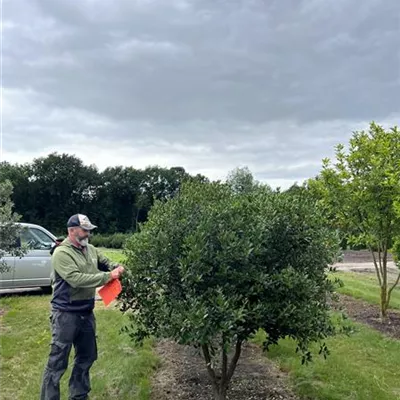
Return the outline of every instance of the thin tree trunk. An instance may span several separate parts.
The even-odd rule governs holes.
[[[213,389],[214,393],[214,398],[217,393],[218,395],[219,390],[217,377],[213,368],[212,367],[212,362],[208,347],[205,343],[202,347],[203,355],[205,359],[208,373],[211,379]]]
[[[222,342],[222,360],[221,367],[222,365],[221,372],[220,390],[220,392],[222,388],[227,387],[227,382],[228,362],[228,358],[226,350],[226,342],[225,337],[223,337]]]
[[[383,300],[383,302],[381,305],[381,317],[382,321],[385,321],[387,317],[388,300],[387,297],[388,292],[387,269],[387,262],[386,255],[387,251],[385,251],[383,257],[382,267],[383,273],[383,280],[382,278],[383,286],[381,292],[382,296],[381,300]]]
[[[227,392],[227,388],[224,388],[220,387],[216,392],[214,389],[214,400],[226,400]]]
[[[392,292],[394,289],[398,284],[400,280],[400,272],[399,275],[398,275],[396,280],[389,290],[388,293],[387,297],[387,301],[388,307],[390,302]]]
[[[370,250],[373,257],[373,260],[376,273],[380,287],[382,287],[382,278],[381,274],[382,270],[379,268],[378,263],[376,259],[375,253],[374,252],[372,248],[370,246]]]
[[[227,376],[228,382],[229,383],[233,375],[237,365],[237,363],[240,357],[241,353],[241,351],[242,341],[238,339],[236,343],[235,352],[230,364]]]
[[[242,340],[237,340],[235,348],[235,352],[228,366],[228,358],[225,347],[225,343],[223,339],[222,344],[222,350],[221,379],[218,378],[212,365],[212,360],[210,354],[209,349],[207,345],[202,345],[202,349],[204,357],[206,362],[207,370],[212,382],[214,400],[226,400],[228,388],[233,375],[240,357],[241,352]]]
[[[381,286],[380,312],[380,317],[382,322],[384,322],[386,320],[387,316],[387,287],[385,286]]]
[[[374,265],[379,284],[380,288],[380,316],[382,323],[386,320],[388,304],[388,300],[387,269],[387,249],[384,249],[383,256],[383,261],[382,256],[380,245],[378,247],[378,255],[379,259],[377,260],[374,252],[372,247],[369,248],[373,257]]]

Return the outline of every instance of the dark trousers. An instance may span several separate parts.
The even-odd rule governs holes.
[[[45,368],[41,391],[41,400],[60,400],[60,381],[68,366],[68,361],[72,345],[75,349],[75,355],[74,364],[69,383],[69,400],[83,400],[88,399],[88,394],[91,390],[90,381],[89,370],[97,357],[96,328],[95,318],[93,312],[86,314],[81,314],[57,311],[53,311],[51,315],[52,340],[48,362]]]

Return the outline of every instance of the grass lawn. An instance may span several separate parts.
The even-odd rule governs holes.
[[[105,256],[114,261],[123,264],[125,257],[122,250],[116,249],[98,248]]]
[[[349,295],[355,298],[362,299],[372,304],[380,305],[380,290],[376,275],[374,274],[346,272],[337,272],[329,274],[332,277],[336,277],[342,280],[344,286],[337,291],[340,293]],[[391,298],[390,308],[396,309],[400,309],[400,284],[393,290]]]
[[[293,341],[287,339],[280,341],[279,346],[275,346],[267,353],[267,357],[277,362],[281,369],[289,373],[290,380],[296,393],[300,395],[302,399],[313,400],[400,400],[400,343],[394,339],[387,338],[373,330],[359,324],[353,324],[355,331],[350,337],[342,335],[328,339],[327,343],[331,353],[326,360],[318,354],[317,346],[312,347],[316,354],[313,362],[307,365],[301,365],[301,360],[299,355],[294,352],[296,347]],[[259,333],[255,339],[255,343],[262,343],[263,334]]]
[[[39,397],[41,378],[50,348],[49,304],[50,296],[29,295],[29,296],[2,298],[0,302],[0,307],[8,310],[1,320],[1,348],[0,352],[1,360],[0,391],[2,400],[31,400]],[[96,311],[98,342],[98,358],[91,370],[92,382],[92,389],[91,400],[109,399],[144,400],[148,399],[150,386],[149,377],[153,369],[158,365],[158,359],[152,354],[150,342],[140,349],[133,347],[127,335],[119,334],[119,329],[122,325],[124,318],[118,310],[112,309],[106,309],[97,301]],[[67,384],[71,369],[69,368],[63,379],[62,386],[62,398],[67,399]],[[71,367],[73,354],[72,350],[70,361]]]
[[[315,353],[314,361],[308,365],[301,365],[301,359],[295,352],[296,347],[293,341],[288,339],[280,341],[279,346],[272,347],[266,355],[271,359],[277,362],[281,369],[289,373],[295,392],[305,399],[320,400],[400,400],[400,344],[398,340],[386,337],[372,329],[361,324],[351,323],[355,333],[349,336],[341,335],[328,339],[327,343],[332,354],[325,360],[319,356],[317,346],[312,347]],[[337,291],[361,299],[373,304],[379,304],[379,287],[375,274],[344,272],[337,272],[329,276],[340,278],[345,285]],[[392,292],[391,308],[400,309],[400,288],[398,287]],[[261,343],[264,335],[260,332],[255,339],[255,343]]]
[[[305,400],[400,400],[400,344],[398,340],[388,338],[368,327],[353,323],[354,333],[350,336],[339,336],[326,340],[331,353],[327,360],[315,355],[314,362],[302,367],[300,358],[295,352],[295,344],[290,340],[282,340],[279,346],[272,347],[267,356],[278,364],[282,370],[289,374],[294,390]],[[6,314],[0,318],[1,347],[0,352],[0,396],[2,400],[30,400],[38,397],[43,370],[49,352],[50,332],[49,326],[50,296],[28,295],[0,298],[0,308],[6,309]],[[125,317],[116,309],[104,307],[101,302],[96,302],[96,314],[98,330],[99,357],[92,369],[92,388],[91,399],[148,400],[150,390],[150,376],[160,363],[151,350],[152,342],[147,342],[143,348],[135,348],[126,335],[119,334],[119,328],[123,325]],[[354,273],[336,273],[346,283],[341,292],[378,304],[379,300],[379,291],[374,276]],[[102,249],[107,256],[116,261],[124,263],[122,251]],[[67,384],[70,370],[68,370],[62,382],[62,398],[67,398]],[[400,289],[393,292],[393,307],[400,308]],[[255,337],[255,343],[262,343],[262,332]]]
[[[50,296],[32,294],[24,296],[12,296],[0,298],[0,308],[6,309],[6,314],[1,317],[0,333],[1,337],[0,362],[0,399],[5,400],[31,400],[39,397],[42,374],[49,353],[50,333],[49,317],[50,305]],[[123,325],[125,317],[116,309],[110,307],[106,308],[99,300],[96,304],[96,311],[98,342],[98,359],[91,369],[92,385],[91,399],[96,400],[104,399],[133,400],[145,400],[149,398],[150,384],[149,378],[159,362],[151,350],[151,343],[147,342],[143,348],[135,348],[126,334],[119,334],[119,329]],[[67,400],[67,385],[71,369],[69,368],[62,381],[62,398]],[[119,255],[106,254],[115,260]],[[72,349],[70,363],[71,368],[73,354]]]

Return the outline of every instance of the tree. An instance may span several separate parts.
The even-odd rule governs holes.
[[[138,209],[137,222],[144,222],[155,200],[162,200],[164,201],[173,197],[177,194],[182,183],[189,179],[193,179],[199,181],[203,178],[199,173],[196,177],[192,177],[181,167],[174,167],[167,169],[156,166],[152,166],[143,170],[140,185],[140,192],[137,203]]]
[[[257,187],[258,183],[254,178],[251,172],[248,167],[243,167],[241,168],[239,167],[229,172],[226,182],[231,189],[236,193],[249,193]]]
[[[42,224],[49,230],[58,231],[66,229],[66,222],[70,216],[78,212],[85,213],[89,213],[96,191],[96,185],[98,182],[98,173],[96,167],[92,166],[85,166],[81,160],[73,155],[52,153],[46,157],[38,158],[34,160],[29,169],[29,179],[32,196],[35,200],[36,220],[27,220],[27,222],[36,222]]]
[[[137,225],[147,219],[147,215],[155,199],[167,199],[174,196],[179,190],[181,183],[187,180],[193,180],[204,183],[208,179],[201,175],[191,176],[181,167],[163,168],[155,166],[140,170],[130,167],[119,166],[106,168],[101,174],[94,165],[85,166],[82,160],[72,155],[52,153],[47,156],[36,159],[31,163],[21,165],[4,162],[0,163],[0,180],[10,180],[14,188],[12,199],[15,205],[15,211],[24,216],[24,222],[38,223],[57,233],[65,231],[65,221],[73,214],[78,212],[91,215],[94,220],[98,221],[99,231],[104,233],[127,232],[133,232],[137,230]]]
[[[400,273],[394,284],[389,284],[387,267],[388,253],[393,244],[400,239],[400,161],[400,132],[396,126],[386,131],[379,125],[371,122],[369,131],[355,132],[350,140],[348,152],[341,143],[336,148],[336,160],[333,164],[329,159],[323,159],[323,168],[317,180],[310,180],[309,185],[320,197],[320,203],[324,207],[329,220],[337,227],[347,233],[350,242],[354,244],[364,244],[372,253],[376,274],[380,288],[380,312],[382,320],[386,319],[392,293],[400,279]]]
[[[172,339],[181,344],[196,346],[202,354],[211,380],[215,399],[224,400],[241,353],[243,343],[261,328],[267,333],[265,347],[278,343],[279,339],[288,336],[296,340],[304,361],[310,360],[309,343],[320,340],[322,353],[328,353],[323,340],[334,331],[329,315],[327,295],[333,289],[325,274],[325,269],[336,253],[336,236],[321,224],[322,219],[313,202],[272,192],[263,187],[249,193],[234,194],[228,185],[190,182],[183,185],[179,193],[167,202],[156,202],[140,232],[132,236],[127,243],[127,270],[121,296],[121,310],[128,313],[132,323],[126,329],[134,340],[140,343],[147,336]]]
[[[94,207],[93,218],[98,221],[99,229],[103,232],[132,232],[136,230],[137,203],[138,201],[140,182],[142,178],[142,171],[129,167],[118,166],[106,168],[100,175],[100,183],[97,190],[96,197],[96,206]]]
[[[11,182],[7,180],[0,182],[0,273],[7,271],[9,267],[3,258],[8,255],[21,257],[26,253],[25,249],[18,246],[16,246],[18,236],[22,228],[17,223],[20,217],[13,212],[13,204],[11,201],[12,190],[13,190]]]
[[[307,185],[303,184],[300,186],[296,181],[294,184],[290,186],[287,190],[285,190],[286,193],[292,195],[300,195],[303,193],[308,191]]]
[[[13,189],[11,199],[14,204],[14,208],[18,214],[22,215],[26,221],[31,221],[36,219],[36,210],[35,197],[29,180],[30,174],[30,166],[27,164],[19,165],[21,164],[11,164],[7,162],[2,162],[0,165],[0,182],[7,180],[12,183]]]

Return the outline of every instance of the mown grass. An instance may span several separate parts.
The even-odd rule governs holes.
[[[302,400],[400,400],[400,344],[398,340],[388,338],[372,329],[357,323],[350,323],[354,331],[350,336],[341,335],[328,339],[327,343],[331,353],[326,361],[317,354],[310,365],[301,365],[301,359],[295,352],[295,344],[290,340],[283,340],[266,355],[279,365],[281,369],[289,374],[291,384]],[[0,383],[1,400],[30,400],[38,397],[43,370],[48,355],[50,338],[49,321],[49,296],[30,296],[16,296],[0,299],[0,307],[8,310],[1,320]],[[160,363],[151,350],[152,343],[148,341],[142,349],[134,347],[127,336],[119,334],[119,329],[124,323],[124,316],[116,309],[104,307],[101,302],[96,302],[96,312],[98,335],[99,357],[92,369],[92,388],[91,399],[148,400],[150,391],[150,377]],[[345,284],[340,292],[368,301],[373,304],[379,304],[379,288],[374,276],[355,273],[335,273]],[[124,257],[121,251],[102,249],[106,255],[115,261],[123,263]],[[393,294],[392,306],[400,309],[400,292],[397,288]],[[67,398],[67,386],[69,370],[62,381],[62,398]],[[264,335],[260,332],[255,338],[255,342],[261,344]],[[318,353],[316,344],[312,349]]]
[[[338,289],[338,292],[344,294],[351,296],[355,298],[364,300],[371,304],[380,305],[380,290],[377,278],[374,273],[368,273],[336,272],[329,275],[332,279],[336,277],[340,279],[344,284],[344,286]],[[391,298],[390,308],[400,309],[400,287],[399,285],[393,290]]]
[[[319,356],[317,344],[311,347],[315,355],[313,362],[307,365],[301,365],[301,358],[295,352],[296,346],[293,340],[288,339],[282,340],[266,354],[270,359],[278,363],[281,369],[289,374],[292,385],[295,391],[302,399],[313,400],[400,400],[400,344],[398,340],[389,338],[373,329],[361,324],[348,321],[354,332],[350,336],[340,335],[330,338],[326,342],[331,352],[326,360]],[[338,289],[338,292],[378,305],[380,301],[380,290],[376,276],[372,273],[335,272],[329,275],[331,279],[338,278],[343,282],[344,286]],[[391,304],[391,308],[400,309],[400,290],[398,286],[393,292]],[[255,342],[261,344],[265,334],[260,331],[255,338]]]
[[[1,317],[0,382],[0,396],[2,400],[31,400],[39,397],[42,374],[49,353],[50,333],[49,317],[50,309],[50,296],[30,294],[23,296],[12,296],[0,298],[0,307],[7,312]],[[98,359],[91,369],[92,385],[91,400],[148,400],[150,391],[150,378],[159,361],[152,351],[152,344],[149,340],[142,348],[134,347],[127,334],[120,334],[120,329],[124,324],[127,317],[111,306],[105,308],[101,302],[96,302],[96,312],[98,343]],[[63,399],[68,399],[67,386],[73,360],[73,350],[70,359],[70,366],[63,378],[61,387]],[[106,254],[118,262],[119,254]]]
[[[113,261],[116,262],[123,264],[125,260],[125,257],[122,250],[116,249],[99,248],[100,251],[107,257]]]
[[[292,386],[295,391],[302,399],[313,400],[400,400],[400,344],[398,340],[388,338],[371,329],[360,324],[352,323],[354,333],[349,336],[341,335],[328,339],[327,344],[331,352],[326,360],[318,354],[318,348],[315,344],[312,348],[315,354],[313,362],[307,365],[301,365],[301,358],[295,351],[296,347],[294,342],[288,339],[282,340],[266,354],[268,358],[276,362],[282,370],[289,374]],[[262,344],[264,334],[260,331],[255,338],[255,343]]]

